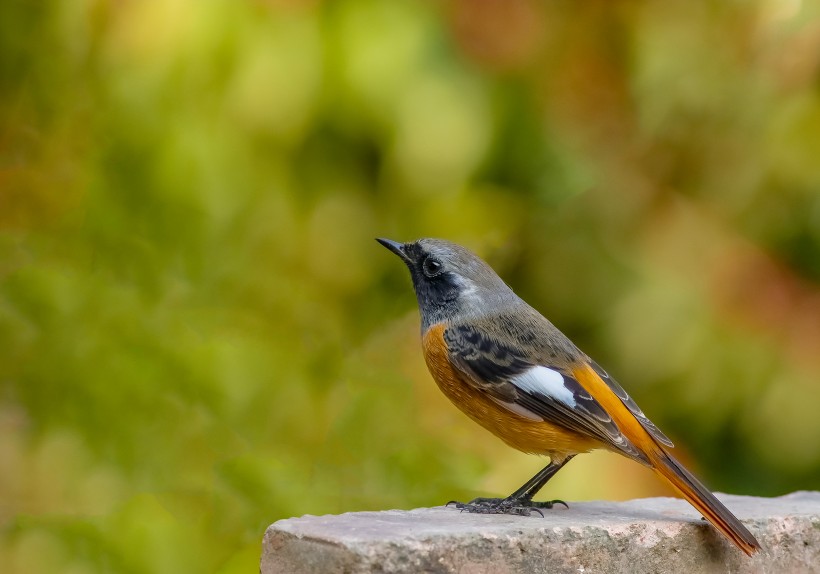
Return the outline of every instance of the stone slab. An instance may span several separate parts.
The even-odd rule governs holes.
[[[473,515],[442,507],[292,518],[274,522],[264,534],[261,574],[304,574],[416,573],[503,574],[526,573],[588,573],[683,572],[691,574],[726,572],[731,573],[820,573],[820,492],[798,492],[776,498],[717,495],[759,539],[763,551],[750,558],[726,541],[685,501],[673,498],[652,498],[618,502],[578,502],[544,511],[546,516]]]

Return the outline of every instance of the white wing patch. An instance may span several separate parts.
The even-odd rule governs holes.
[[[576,401],[572,391],[564,385],[564,378],[558,371],[542,366],[535,366],[522,373],[512,378],[511,382],[521,389],[529,392],[542,394],[550,397],[570,407],[576,407]]]

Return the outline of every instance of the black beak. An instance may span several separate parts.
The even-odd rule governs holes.
[[[381,238],[376,238],[377,243],[378,242],[392,252],[400,257],[403,261],[407,262],[409,260],[404,250],[404,244],[389,239]]]

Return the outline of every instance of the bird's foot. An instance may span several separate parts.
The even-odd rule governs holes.
[[[508,514],[526,516],[530,516],[534,511],[544,517],[542,509],[550,509],[556,504],[561,504],[568,508],[568,506],[563,500],[541,501],[534,501],[521,498],[517,499],[508,497],[509,498],[477,498],[468,503],[463,503],[455,501],[448,502],[446,506],[452,505],[459,510],[473,513],[490,514]]]

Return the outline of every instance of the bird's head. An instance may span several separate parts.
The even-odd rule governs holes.
[[[488,264],[466,248],[446,240],[427,238],[405,243],[379,238],[378,242],[402,259],[410,271],[422,318],[422,329],[426,330],[429,326],[444,320],[460,319],[484,314],[518,298]]]

